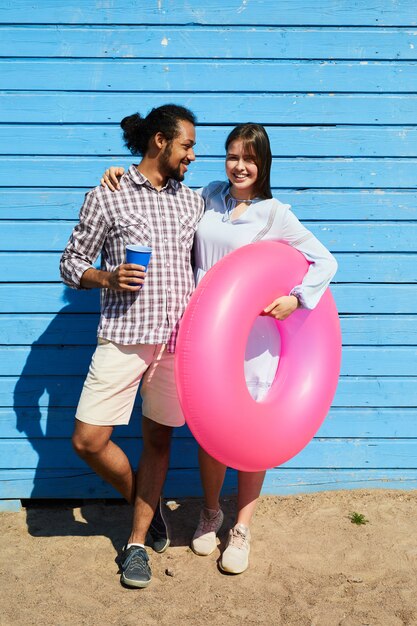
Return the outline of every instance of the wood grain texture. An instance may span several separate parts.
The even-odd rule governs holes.
[[[287,61],[265,60],[219,60],[215,62],[203,60],[180,60],[116,59],[110,63],[100,60],[38,60],[0,60],[0,89],[9,90],[20,89],[23,83],[26,90],[87,91],[104,92],[121,91],[202,92],[255,92],[264,91],[267,80],[269,92],[309,92],[414,93],[417,88],[417,76],[415,63],[410,61],[397,62],[383,61]]]
[[[266,126],[271,144],[273,157],[417,157],[417,128],[400,126],[366,126]],[[81,128],[76,125],[22,125],[0,125],[0,154],[11,155],[22,155],[105,156],[131,158],[127,148],[123,145],[121,128],[117,125],[85,125]],[[204,156],[223,157],[225,140],[233,126],[199,126],[197,130],[197,141],[196,150],[197,158]]]
[[[390,60],[417,60],[416,30],[403,28],[337,27],[322,27],[236,26],[232,29],[224,26],[143,26],[112,25],[104,27],[96,26],[43,26],[0,26],[0,56],[9,56],[12,47],[15,57],[62,58],[163,58],[167,59],[184,58],[199,58],[302,59],[327,59],[331,50],[331,59]]]
[[[230,0],[219,5],[218,0],[206,0],[205,4],[184,3],[180,10],[175,0],[167,0],[158,4],[146,3],[138,4],[136,0],[119,0],[116,4],[107,2],[104,9],[100,3],[94,2],[81,5],[74,0],[37,0],[29,3],[25,0],[17,0],[1,5],[0,22],[16,24],[107,24],[149,24],[157,26],[161,24],[214,24],[237,25],[241,24],[292,25],[307,25],[416,26],[415,3],[411,0],[387,0],[383,6],[376,0],[369,0],[353,5],[349,0],[322,0],[319,5],[311,0],[280,0],[279,6],[275,0],[259,0],[255,3],[238,0]]]

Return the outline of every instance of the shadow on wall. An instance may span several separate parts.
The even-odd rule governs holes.
[[[113,531],[104,524],[97,525],[97,520],[88,518],[92,508],[87,506],[83,512],[83,520],[75,520],[73,506],[62,506],[62,498],[117,497],[116,492],[102,482],[73,452],[70,440],[73,428],[75,409],[96,342],[96,330],[98,319],[99,291],[80,292],[66,287],[63,298],[66,304],[31,347],[26,363],[14,390],[14,409],[16,416],[16,429],[25,435],[30,445],[24,448],[18,467],[33,468],[33,487],[28,497],[34,500],[49,498],[61,499],[61,506],[58,514],[47,514],[48,524],[42,524],[39,510],[30,506],[26,508],[28,531],[34,535],[87,535],[102,534],[107,527],[107,534]],[[119,542],[117,536],[110,537],[118,550]],[[125,516],[130,517],[130,507],[126,507]],[[79,313],[86,310],[91,312],[80,317]]]
[[[114,489],[98,477],[73,451],[71,443],[75,411],[96,342],[96,330],[98,321],[99,291],[81,292],[66,288],[64,294],[65,305],[31,347],[26,363],[14,390],[14,409],[16,416],[16,429],[25,436],[19,441],[25,444],[24,437],[30,445],[17,446],[15,454],[22,452],[15,467],[33,469],[33,487],[30,493],[16,495],[31,499],[26,508],[28,532],[35,536],[86,536],[101,535],[108,536],[117,551],[121,549],[131,522],[131,507],[118,507],[116,513],[103,504],[103,499],[112,499],[120,497]],[[133,461],[137,460],[140,434],[139,406],[135,406],[134,416],[129,425],[118,427],[114,435],[123,434],[122,447]],[[183,473],[180,467],[180,478],[169,485],[168,492],[186,495],[201,495],[201,485],[196,467]],[[237,473],[228,469],[225,483],[226,503],[229,496],[237,492]],[[175,437],[186,438],[190,443],[186,453],[196,457],[196,445],[185,426],[175,433]],[[191,528],[177,533],[176,542],[188,541]],[[107,523],[106,518],[120,515],[118,524]],[[199,510],[189,524],[194,526]],[[39,500],[44,500],[40,511]],[[99,498],[92,504],[90,500]],[[89,310],[87,314],[79,312]]]

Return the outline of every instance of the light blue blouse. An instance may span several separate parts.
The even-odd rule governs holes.
[[[199,224],[194,242],[195,260],[195,278],[197,284],[206,272],[225,255],[242,246],[261,239],[281,241],[287,243],[301,252],[311,264],[301,284],[294,285],[289,294],[296,295],[303,307],[310,309],[314,308],[328,286],[337,269],[337,263],[334,257],[312,233],[302,225],[290,209],[290,205],[283,204],[275,199],[255,199],[238,219],[231,220],[230,216],[233,208],[229,195],[229,182],[215,181],[199,191],[205,200],[205,213]],[[258,400],[262,399],[272,383],[278,366],[280,345],[279,335],[273,318],[263,316],[256,319],[248,341],[245,362],[245,375],[249,391]]]

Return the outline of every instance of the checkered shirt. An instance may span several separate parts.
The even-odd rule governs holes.
[[[204,210],[204,201],[196,192],[170,178],[165,187],[158,192],[133,164],[120,181],[120,190],[113,193],[107,188],[97,187],[88,193],[81,209],[79,223],[74,229],[62,256],[60,268],[63,281],[71,287],[79,289],[82,274],[90,268],[101,253],[101,269],[111,272],[124,261],[126,244],[138,244],[152,247],[152,254],[143,288],[137,292],[101,290],[101,314],[97,333],[100,337],[122,344],[167,344],[169,352],[174,352],[179,322],[194,288],[194,282],[190,258],[195,230]]]

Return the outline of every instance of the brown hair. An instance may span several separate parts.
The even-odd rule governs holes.
[[[254,123],[244,123],[238,125],[231,131],[226,140],[225,145],[226,153],[231,142],[237,140],[241,140],[248,151],[253,154],[256,165],[258,169],[258,177],[256,183],[256,191],[260,198],[267,199],[272,198],[272,194],[270,186],[270,174],[272,161],[272,157],[269,139],[265,129],[262,125]]]

